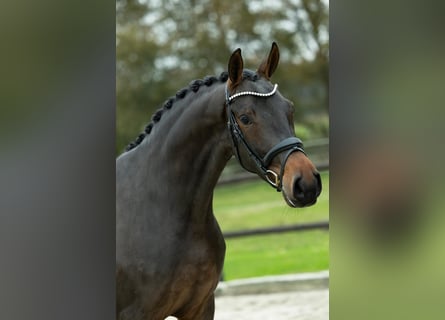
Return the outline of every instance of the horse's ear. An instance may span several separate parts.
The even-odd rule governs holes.
[[[270,78],[276,69],[279,61],[279,55],[280,57],[278,45],[274,42],[273,41],[271,49],[267,58],[262,62],[257,71],[257,73],[263,76],[267,79],[271,79]]]
[[[229,60],[228,67],[229,78],[231,82],[231,87],[235,87],[236,86],[240,83],[242,79],[243,67],[243,60],[241,54],[241,50],[242,49],[238,48],[232,54]]]

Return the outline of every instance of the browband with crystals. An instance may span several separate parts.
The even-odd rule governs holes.
[[[273,89],[271,92],[267,93],[262,93],[250,91],[246,91],[235,93],[234,95],[230,96],[228,94],[227,85],[226,88],[226,99],[229,104],[233,99],[234,99],[240,96],[249,95],[251,95],[261,97],[268,97],[274,95],[277,89],[278,85],[279,84],[275,84]]]

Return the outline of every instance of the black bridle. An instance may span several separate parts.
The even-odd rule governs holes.
[[[257,153],[249,144],[246,140],[237,122],[234,114],[230,106],[232,101],[239,96],[250,95],[261,97],[269,97],[275,94],[278,85],[275,84],[274,89],[268,93],[261,93],[249,91],[240,92],[230,96],[229,94],[227,84],[225,89],[226,101],[226,109],[228,121],[227,123],[229,131],[231,135],[234,152],[241,166],[246,170],[250,172],[253,172],[244,165],[240,156],[239,145],[244,146],[249,156],[253,161],[264,179],[273,187],[278,191],[282,191],[282,179],[286,163],[292,152],[299,151],[305,154],[302,141],[296,137],[288,137],[278,143],[274,146],[261,158]],[[273,159],[279,154],[286,151],[287,151],[281,164],[280,174],[279,175],[268,168]]]

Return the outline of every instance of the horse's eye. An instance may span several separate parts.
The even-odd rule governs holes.
[[[245,125],[247,125],[251,123],[251,122],[248,116],[244,114],[239,117],[239,118],[241,122]]]

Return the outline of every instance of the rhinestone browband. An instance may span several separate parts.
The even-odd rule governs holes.
[[[250,91],[246,91],[237,93],[227,98],[228,102],[230,102],[234,99],[240,96],[249,95],[257,96],[262,97],[268,97],[274,95],[277,89],[278,85],[279,84],[275,84],[273,89],[271,92],[267,93],[262,93]]]

